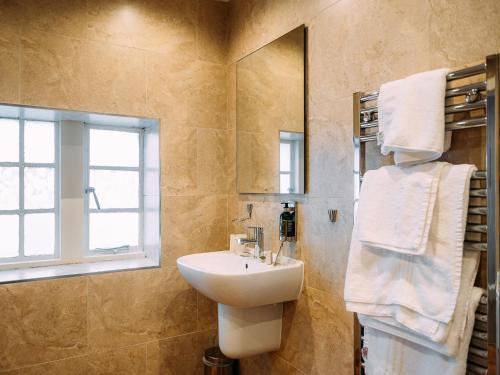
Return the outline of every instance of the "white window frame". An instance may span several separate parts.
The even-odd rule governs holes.
[[[292,140],[288,140],[280,139],[279,144],[286,144],[290,145],[290,171],[283,171],[279,167],[279,175],[290,175],[290,180],[289,191],[284,194],[289,194],[295,190],[296,177],[295,173],[297,172],[295,167],[296,163],[296,156],[297,142]],[[281,190],[281,185],[280,188],[280,193],[284,193]],[[281,177],[280,179],[280,186],[281,184]]]
[[[15,210],[0,210],[0,215],[17,215],[19,222],[18,226],[19,238],[19,243],[18,245],[19,253],[18,257],[0,258],[0,266],[16,263],[29,264],[33,262],[48,260],[54,260],[60,257],[60,156],[60,129],[58,121],[51,121],[26,118],[22,116],[16,118],[4,117],[0,118],[19,121],[19,157],[17,162],[0,162],[0,167],[17,167],[19,171],[19,195],[18,199],[19,207]],[[26,256],[24,253],[24,218],[26,214],[34,214],[37,213],[54,213],[55,220],[54,237],[54,255],[40,255]],[[54,168],[54,207],[51,209],[24,209],[24,169],[28,167]],[[54,163],[31,163],[25,162],[24,153],[25,147],[24,143],[25,125],[25,121],[32,121],[52,123],[54,127]]]
[[[84,195],[84,247],[85,257],[94,259],[107,260],[116,259],[121,255],[128,258],[133,257],[144,257],[144,229],[143,231],[144,223],[144,129],[110,125],[96,125],[84,123],[84,189],[89,188],[90,174],[90,170],[139,171],[139,195],[138,200],[139,204],[139,208],[106,208],[96,209],[90,208],[90,200],[95,198],[86,192]],[[101,249],[97,252],[90,249],[90,213],[127,213],[139,213],[138,246],[129,247],[127,251],[122,252],[120,248]],[[90,166],[90,129],[96,129],[110,131],[137,133],[139,136],[139,167],[108,166]],[[96,192],[97,196],[100,192]]]

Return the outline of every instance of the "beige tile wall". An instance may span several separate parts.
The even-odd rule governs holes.
[[[285,309],[284,334],[281,350],[276,353],[253,357],[242,362],[242,374],[353,374],[352,338],[353,318],[343,307],[343,282],[353,217],[352,206],[353,187],[352,110],[352,92],[376,89],[382,82],[420,71],[446,66],[452,68],[484,59],[484,55],[500,52],[500,2],[496,0],[473,2],[465,0],[306,0],[286,1],[264,0],[233,0],[230,19],[228,82],[228,119],[233,132],[235,125],[235,61],[303,23],[309,28],[308,72],[309,78],[307,145],[307,194],[298,197],[298,243],[287,251],[305,260],[306,286],[298,303],[288,303]],[[229,219],[245,215],[245,204],[255,202],[253,225],[263,224],[267,244],[278,248],[278,219],[281,197],[274,195],[233,195],[229,199]],[[328,222],[327,208],[339,209],[339,220],[335,225]],[[244,228],[231,225],[229,233],[241,232]]]
[[[231,132],[227,129],[226,110],[226,32],[228,4],[209,0],[12,0],[0,2],[0,102],[153,117],[161,119],[163,226],[163,267],[159,269],[33,282],[0,286],[0,374],[178,374],[201,373],[201,351],[216,342],[216,315],[213,303],[198,294],[185,283],[175,267],[175,258],[186,253],[227,248],[227,196],[230,180],[225,174],[228,169]]]
[[[162,269],[73,278],[0,286],[0,373],[11,374],[188,374],[201,372],[199,358],[203,348],[215,343],[216,313],[213,303],[189,288],[175,269],[175,257],[186,253],[227,247],[227,234],[244,230],[231,224],[231,218],[244,215],[246,202],[255,202],[254,224],[265,225],[266,245],[276,247],[280,196],[272,195],[237,195],[235,185],[235,61],[304,22],[309,27],[307,195],[298,197],[298,243],[286,249],[286,253],[302,258],[306,263],[306,287],[298,302],[285,305],[283,344],[279,352],[246,359],[242,363],[243,374],[350,374],[352,370],[352,316],[344,311],[342,300],[343,282],[352,218],[351,92],[376,88],[382,82],[422,70],[443,66],[457,66],[482,59],[488,53],[500,52],[500,3],[496,0],[473,2],[461,0],[233,0],[230,4],[205,0],[9,0],[0,3],[0,102],[157,117],[161,119],[163,226],[162,230],[164,263]],[[335,225],[328,222],[326,208],[338,208],[340,220]],[[226,37],[226,24],[231,28],[229,43]]]

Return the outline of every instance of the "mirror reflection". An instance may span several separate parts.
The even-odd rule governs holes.
[[[237,62],[237,111],[236,115],[237,129],[237,161],[238,193],[278,193],[287,194],[304,193],[304,142],[305,108],[305,27],[301,26]]]

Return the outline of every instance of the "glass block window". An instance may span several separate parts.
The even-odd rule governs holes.
[[[0,123],[0,237],[2,241],[0,248],[0,262],[20,262],[30,260],[56,258],[59,254],[58,232],[59,210],[59,199],[58,178],[59,172],[58,155],[59,151],[57,146],[58,130],[57,124],[53,122],[1,118]]]

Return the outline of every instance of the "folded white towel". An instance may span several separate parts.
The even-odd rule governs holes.
[[[364,345],[367,349],[365,368],[367,375],[465,375],[468,352],[470,342],[474,326],[474,315],[481,296],[484,291],[480,288],[474,288],[467,313],[466,326],[464,336],[459,345],[459,349],[456,357],[450,357],[436,352],[430,349],[392,335],[367,327],[364,332]]]
[[[445,114],[444,107],[446,84],[446,76],[450,70],[446,69],[439,69],[431,71],[420,73],[398,80],[386,83],[381,86],[378,101],[378,120],[380,137],[382,141],[381,152],[386,155],[393,151],[396,164],[401,165],[409,165],[438,159],[444,151]]]
[[[462,274],[459,294],[455,311],[452,319],[449,324],[440,324],[438,337],[434,337],[433,340],[410,331],[390,317],[376,317],[360,314],[358,316],[360,322],[363,326],[373,328],[378,330],[404,339],[426,347],[442,354],[450,356],[457,356],[460,343],[464,336],[467,318],[467,314],[470,308],[470,303],[475,303],[474,298],[471,298],[474,287],[474,283],[477,273],[479,262],[479,252],[475,251],[465,251],[463,259]],[[477,307],[478,300],[474,309]]]
[[[442,169],[448,163],[440,162],[433,162],[410,167],[388,166],[366,172],[363,178],[358,209],[356,219],[358,223],[358,238],[363,244],[378,248],[416,255],[424,253],[426,248]]]
[[[355,222],[349,255],[344,295],[347,310],[368,315],[389,316],[409,329],[428,337],[434,337],[438,332],[440,323],[449,323],[455,310],[460,283],[465,229],[469,193],[470,177],[475,168],[470,165],[454,165],[448,164],[443,167],[429,235],[428,245],[424,255],[414,256],[368,247],[358,240],[358,223]]]

